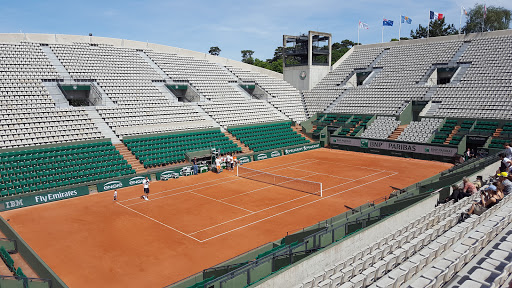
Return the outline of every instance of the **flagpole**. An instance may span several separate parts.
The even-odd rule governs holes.
[[[431,23],[430,18],[430,9],[429,11],[428,23],[427,30],[427,40],[429,37],[429,35],[430,21]]]
[[[461,7],[460,15],[459,28],[459,35],[461,34],[461,30],[462,16],[463,12],[462,9],[462,5]]]
[[[401,38],[400,34],[401,36],[401,27],[402,19],[402,15],[400,15],[399,22],[400,20],[399,27],[399,35],[398,40],[399,42]]]
[[[358,46],[360,42],[359,39],[359,31],[361,23],[361,21],[359,20],[357,33],[358,37],[357,39],[358,39],[357,44]]]

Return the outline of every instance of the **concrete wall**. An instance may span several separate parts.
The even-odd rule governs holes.
[[[296,66],[292,67],[285,67],[283,75],[284,75],[284,80],[291,84],[292,86],[301,91],[310,90],[328,74],[330,70],[330,66]],[[303,71],[307,73],[305,79],[301,79],[301,74]]]
[[[316,274],[334,266],[339,262],[354,254],[360,250],[374,243],[376,239],[380,239],[392,233],[414,220],[424,215],[433,209],[437,203],[438,197],[436,193],[413,206],[374,225],[370,229],[366,229],[349,237],[311,257],[306,258],[294,265],[285,269],[281,272],[270,278],[256,287],[261,288],[271,288],[292,287],[302,284],[302,281],[312,279]]]
[[[75,42],[102,44],[135,49],[150,49],[157,52],[170,53],[174,53],[183,56],[190,56],[199,59],[204,59],[215,63],[237,67],[255,72],[261,73],[277,79],[283,79],[283,75],[279,73],[259,67],[247,64],[242,62],[229,59],[204,53],[158,44],[130,40],[92,36],[70,35],[58,34],[38,34],[16,33],[0,33],[0,43],[18,43],[22,41],[29,42],[53,44],[71,44]]]

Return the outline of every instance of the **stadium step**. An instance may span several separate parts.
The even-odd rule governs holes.
[[[99,114],[94,106],[85,106],[87,107],[83,107],[84,111],[88,114],[92,121],[105,138],[110,138],[110,139],[113,144],[117,144],[121,143],[120,139],[117,136],[104,120]]]
[[[499,128],[498,127],[494,133],[493,132],[493,137],[499,137],[501,133],[503,130],[504,129]]]
[[[248,153],[252,153],[253,151],[251,150],[237,139],[237,138],[230,133],[226,131],[223,131],[224,135],[230,139],[233,143],[238,144],[236,145],[242,149],[242,153],[244,154]]]
[[[123,144],[114,144],[114,145],[119,152],[123,157],[132,167],[136,172],[137,173],[144,173],[148,171],[135,157],[127,147]]]
[[[452,139],[454,135],[456,135],[461,126],[455,126],[454,128],[443,144],[449,144]]]
[[[388,140],[396,140],[398,138],[408,125],[407,123],[406,125],[402,125],[398,126],[395,130],[388,138]]]
[[[314,142],[314,140],[306,135],[302,130],[302,126],[301,126],[298,124],[294,125],[296,126],[291,126],[293,130],[299,134],[307,139],[308,141],[313,142]]]

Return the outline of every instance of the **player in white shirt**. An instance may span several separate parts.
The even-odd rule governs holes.
[[[233,159],[231,155],[229,153],[226,157],[226,166],[228,170],[233,170],[232,163],[233,163]]]
[[[150,182],[147,176],[142,182],[144,188],[144,192],[146,197],[145,197],[146,199],[144,200],[148,200],[149,192],[149,182]]]
[[[221,165],[221,160],[220,158],[216,158],[215,162],[217,173],[217,174],[220,173]]]
[[[112,200],[117,201],[117,190],[115,190],[114,195],[114,199]]]

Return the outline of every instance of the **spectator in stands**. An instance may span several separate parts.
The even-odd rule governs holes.
[[[196,175],[198,174],[198,169],[197,160],[195,156],[192,161],[193,167],[193,174]]]
[[[499,156],[501,160],[501,164],[499,170],[497,171],[497,175],[498,174],[502,172],[506,172],[508,173],[510,172],[510,168],[512,164],[512,161],[508,158],[506,156],[503,152],[499,154]]]
[[[464,177],[463,180],[463,187],[462,192],[467,194],[472,195],[478,191],[474,184],[466,177]]]
[[[510,143],[505,143],[504,146],[505,150],[504,151],[506,158],[511,159],[512,159],[512,146],[511,148]]]
[[[509,173],[505,172],[502,172],[497,175],[499,176],[498,180],[503,186],[504,187],[503,190],[502,189],[504,195],[509,195],[512,191],[512,182],[509,178]]]
[[[468,215],[475,214],[480,216],[483,213],[503,199],[503,195],[499,192],[497,187],[494,185],[489,185],[481,194],[481,201],[477,203],[474,203],[470,209],[467,213]],[[488,192],[487,198],[484,192]]]
[[[466,152],[464,154],[464,160],[466,161],[472,158],[473,158],[474,155],[469,147],[468,147]]]
[[[477,176],[476,179],[476,181],[472,183],[475,185],[476,189],[480,189],[483,185],[483,180],[482,176]]]
[[[452,192],[450,196],[445,199],[444,203],[446,203],[452,200],[454,200],[454,202],[456,202],[466,197],[470,196],[470,194],[468,193],[462,192],[462,188],[461,188],[457,185],[452,185],[451,188],[452,188]]]

